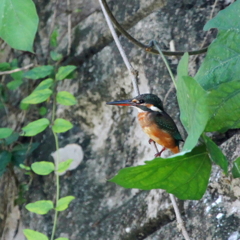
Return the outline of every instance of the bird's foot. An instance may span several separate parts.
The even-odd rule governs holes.
[[[165,146],[161,151],[155,154],[155,157],[160,157],[162,153],[162,152],[166,150]]]
[[[149,142],[150,145],[153,141],[154,144],[155,141],[151,139],[150,138],[148,142]]]

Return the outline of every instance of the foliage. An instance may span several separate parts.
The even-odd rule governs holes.
[[[195,77],[188,76],[188,54],[185,53],[178,65],[177,96],[181,114],[181,120],[188,134],[181,155],[175,155],[166,159],[157,158],[151,161],[146,162],[146,165],[122,169],[111,181],[128,188],[150,189],[161,188],[176,195],[179,199],[201,199],[206,190],[210,174],[210,160],[219,166],[227,175],[228,167],[228,162],[225,156],[217,146],[205,133],[211,131],[225,131],[231,128],[240,128],[240,109],[239,105],[240,101],[240,90],[238,61],[240,56],[238,45],[240,38],[240,26],[239,28],[240,16],[239,12],[240,6],[240,1],[238,0],[227,8],[219,12],[219,14],[205,25],[204,30],[208,30],[211,28],[218,28],[219,31],[216,39],[209,47],[207,55]],[[232,171],[234,177],[240,177],[240,166],[238,158],[234,163]],[[201,143],[201,147],[195,147],[200,137]],[[202,156],[196,153],[200,148],[203,151]],[[198,162],[203,164],[197,168]],[[195,164],[192,166],[192,159]],[[188,165],[184,166],[185,161]]]

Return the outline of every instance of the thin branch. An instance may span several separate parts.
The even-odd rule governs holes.
[[[148,46],[140,42],[131,36],[118,22],[113,15],[106,2],[106,0],[102,0],[102,2],[109,17],[114,24],[118,30],[120,32],[133,43],[139,47],[150,53],[155,54],[159,54],[157,50],[153,49],[149,49]],[[192,51],[170,51],[162,51],[163,54],[169,56],[181,56],[186,52],[188,52],[189,55],[195,55],[204,53],[207,51],[208,47],[207,47],[205,48],[204,48]]]
[[[10,74],[24,70],[26,70],[32,67],[33,66],[34,66],[33,62],[32,64],[30,64],[21,68],[19,68],[12,70],[1,72],[0,71],[0,75],[5,75]]]
[[[186,240],[190,240],[190,238],[188,234],[184,225],[184,223],[181,217],[181,215],[179,209],[177,205],[176,200],[173,194],[169,194],[170,196],[171,202],[172,202],[175,213],[176,214],[177,224],[178,229],[182,232],[183,235]]]
[[[126,66],[127,67],[131,77],[135,93],[138,95],[140,94],[139,89],[137,83],[137,71],[133,68],[128,59],[125,53],[119,40],[115,30],[109,17],[103,5],[102,0],[99,0],[99,2],[106,20],[109,28],[115,41],[118,48]]]
[[[67,55],[70,55],[71,47],[71,17],[72,15],[70,9],[70,0],[67,0],[68,16],[67,15],[68,21],[68,44]]]

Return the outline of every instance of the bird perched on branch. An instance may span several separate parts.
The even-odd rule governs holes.
[[[109,105],[130,106],[137,108],[139,112],[138,117],[139,122],[143,130],[150,138],[149,143],[153,141],[157,143],[163,147],[162,150],[155,155],[156,157],[161,155],[164,150],[169,149],[174,153],[179,153],[179,142],[183,140],[178,130],[176,125],[173,120],[164,110],[162,102],[156,95],[152,94],[142,94],[137,96],[132,99],[110,102],[106,103]]]

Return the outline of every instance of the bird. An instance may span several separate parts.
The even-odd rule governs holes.
[[[171,150],[172,154],[176,154],[180,152],[179,145],[180,141],[184,141],[183,140],[175,123],[171,117],[166,113],[163,107],[163,104],[161,100],[157,95],[149,93],[145,93],[147,94],[142,94],[135,97],[131,99],[109,102],[105,104],[112,105],[125,106],[129,106],[137,108],[138,112],[138,120],[144,132],[148,135],[149,139],[149,143],[155,142],[162,146],[162,150],[155,155],[155,157],[160,157],[163,151],[167,149]]]

